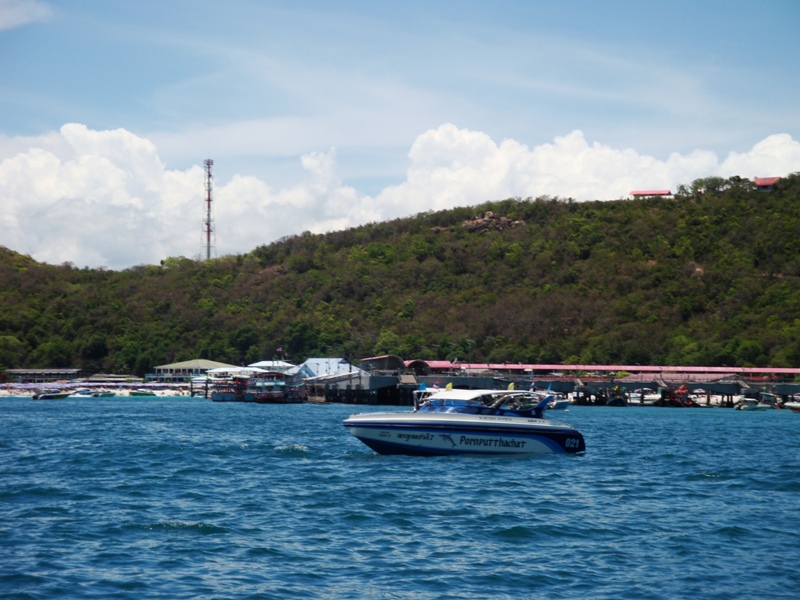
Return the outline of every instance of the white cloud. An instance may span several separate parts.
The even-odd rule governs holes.
[[[31,147],[0,162],[0,199],[4,208],[1,242],[12,249],[28,253],[38,260],[52,263],[73,262],[79,265],[120,267],[161,260],[163,250],[171,250],[170,230],[179,211],[174,210],[176,194],[174,182],[181,179],[163,168],[153,144],[122,129],[113,131],[92,131],[82,125],[68,124],[61,128],[59,141],[48,135],[38,141],[30,140]],[[178,195],[185,194],[189,182],[183,181]],[[199,170],[194,179],[202,185]]]
[[[224,182],[214,180],[213,195],[217,254],[243,253],[287,235],[305,231],[322,232],[434,210],[473,205],[496,199],[549,195],[580,200],[622,198],[635,188],[671,188],[710,175],[747,177],[781,175],[800,169],[800,144],[784,133],[770,136],[745,153],[732,153],[722,161],[712,152],[702,149],[683,155],[675,153],[664,160],[586,140],[578,130],[532,148],[511,139],[497,142],[486,134],[446,124],[418,135],[408,154],[410,164],[404,181],[370,197],[345,184],[339,176],[335,149],[301,155],[302,179],[277,189],[254,176],[236,175]],[[139,264],[155,264],[169,256],[200,256],[203,248],[204,172],[199,164],[183,171],[165,168],[154,143],[123,129],[96,132],[81,124],[67,124],[60,131],[37,138],[0,138],[0,197],[0,244],[48,263],[72,262],[80,266],[123,268]]]
[[[12,29],[32,22],[49,19],[52,13],[50,7],[45,3],[38,0],[0,0],[0,31]]]
[[[787,134],[776,134],[768,137],[754,146],[750,151],[742,154],[730,153],[719,169],[719,175],[727,177],[737,175],[750,178],[759,177],[779,176],[784,174],[788,171],[794,172],[800,170],[800,145]]]
[[[576,130],[549,143],[530,148],[513,140],[504,140],[498,144],[484,133],[458,129],[453,125],[447,124],[418,136],[409,155],[412,163],[406,181],[381,192],[377,199],[384,217],[405,215],[426,210],[478,204],[487,200],[514,197],[535,197],[546,195],[583,200],[625,198],[631,190],[675,188],[679,184],[712,175],[730,176],[737,174],[748,178],[752,169],[782,174],[798,169],[800,145],[787,135],[772,136],[756,145],[751,152],[740,155],[732,154],[722,165],[713,152],[697,150],[687,155],[673,154],[664,162],[630,149],[615,149],[597,142],[589,144],[581,131]]]

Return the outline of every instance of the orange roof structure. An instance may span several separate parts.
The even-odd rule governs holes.
[[[637,190],[629,192],[631,193],[629,194],[635,197],[640,196],[668,196],[672,195],[671,190]]]

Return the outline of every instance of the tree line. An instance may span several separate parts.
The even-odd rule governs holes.
[[[800,175],[791,175],[778,181],[771,191],[760,191],[749,179],[708,177],[679,188],[673,197],[584,202],[550,197],[500,200],[321,234],[304,233],[257,247],[249,253],[202,261],[179,257],[166,258],[160,265],[142,265],[119,271],[39,263],[10,249],[0,248],[0,369],[77,367],[99,372],[146,374],[156,365],[198,358],[243,365],[280,355],[296,362],[319,356],[358,358],[384,354],[413,358],[490,362],[797,367],[800,362]]]

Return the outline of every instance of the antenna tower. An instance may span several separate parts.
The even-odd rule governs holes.
[[[203,231],[206,259],[211,259],[212,248],[214,247],[214,226],[212,212],[212,168],[213,162],[210,158],[204,161],[205,171],[205,187],[206,191],[205,206],[205,217],[203,225]]]

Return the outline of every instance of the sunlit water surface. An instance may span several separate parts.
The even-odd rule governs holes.
[[[584,432],[587,454],[504,459],[455,457],[426,458],[378,456],[351,436],[340,423],[352,412],[379,408],[338,405],[251,405],[182,398],[70,399],[53,402],[3,398],[0,403],[0,598],[19,598],[789,598],[796,598],[800,589],[800,414],[778,411],[747,413],[726,409],[687,409],[576,407],[556,415]]]

